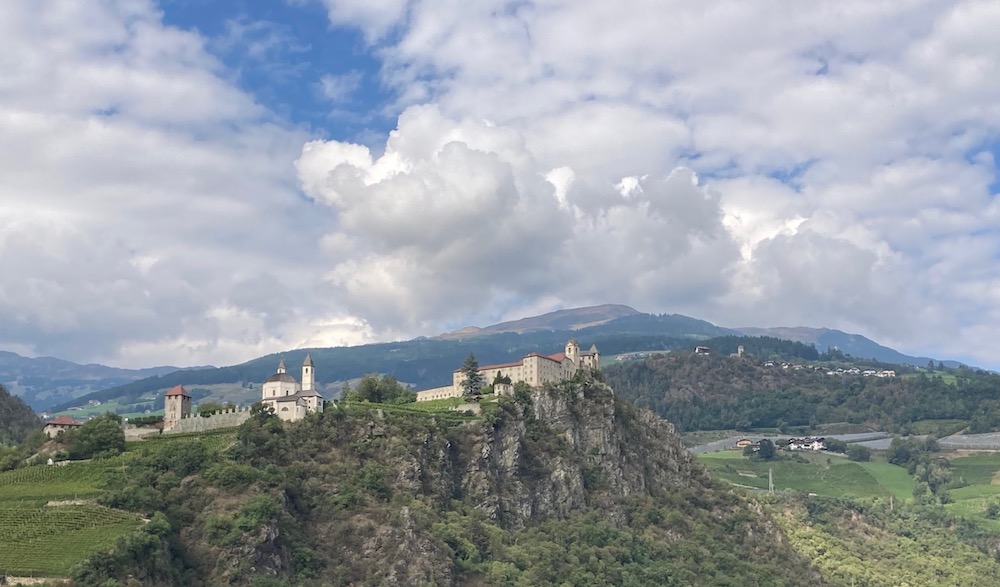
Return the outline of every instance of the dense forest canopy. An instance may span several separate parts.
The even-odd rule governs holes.
[[[4,386],[0,383],[0,444],[13,444],[22,442],[33,432],[38,430],[42,427],[42,423],[27,404],[19,398],[10,394]]]
[[[685,431],[713,429],[741,429],[767,427],[806,426],[834,422],[866,423],[892,430],[922,419],[968,419],[977,433],[1000,427],[1000,375],[970,368],[949,369],[942,372],[922,372],[887,378],[826,374],[826,368],[783,369],[780,365],[766,366],[760,355],[810,358],[807,345],[784,347],[781,353],[755,349],[748,340],[742,343],[755,355],[738,360],[722,353],[698,357],[688,352],[678,352],[610,366],[605,369],[607,380],[620,395],[652,410]],[[717,345],[724,352],[741,340],[734,337],[729,346]],[[815,354],[817,359],[833,359],[837,356]],[[905,368],[895,367],[901,375]]]

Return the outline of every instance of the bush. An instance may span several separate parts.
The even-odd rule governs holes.
[[[850,461],[865,462],[870,461],[871,455],[871,449],[866,446],[858,444],[852,444],[848,447],[847,454]]]
[[[229,489],[246,486],[256,481],[260,478],[260,473],[253,467],[246,465],[235,463],[222,463],[209,468],[205,473],[205,479],[215,486]]]
[[[834,438],[827,438],[824,442],[828,451],[838,453],[846,453],[849,449],[847,442]]]

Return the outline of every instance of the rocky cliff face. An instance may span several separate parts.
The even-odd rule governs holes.
[[[734,574],[772,585],[793,585],[804,576],[817,586],[823,581],[783,543],[781,534],[756,505],[714,485],[698,464],[693,462],[669,423],[617,399],[610,387],[592,378],[518,394],[486,409],[483,417],[422,413],[411,407],[345,405],[289,427],[257,417],[243,425],[236,446],[162,497],[176,531],[177,560],[187,561],[186,584],[283,585],[557,585],[565,582],[595,584],[722,584]]]
[[[601,507],[612,515],[619,515],[621,500],[638,495],[654,497],[705,480],[669,424],[647,412],[641,412],[614,400],[613,391],[602,382],[588,381],[579,385],[536,390],[504,406],[504,417],[484,427],[477,438],[473,458],[464,464],[462,486],[468,497],[492,519],[515,529],[548,517],[565,517],[588,506]]]

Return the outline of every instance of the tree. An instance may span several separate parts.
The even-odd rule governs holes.
[[[776,448],[772,441],[765,439],[759,440],[759,448],[756,454],[757,458],[761,460],[771,460],[775,458],[776,454]]]
[[[207,417],[216,412],[220,412],[227,408],[236,407],[232,404],[224,405],[222,403],[213,401],[209,401],[198,404],[198,414],[203,417]]]
[[[473,354],[470,353],[460,370],[465,376],[462,383],[463,395],[470,396],[478,394],[485,384],[485,377],[479,370],[479,365]]]
[[[409,403],[415,401],[416,395],[401,384],[392,376],[381,376],[377,374],[371,374],[364,377],[359,381],[356,390],[346,386],[341,398],[348,401],[365,401],[373,403],[390,403],[394,404]]]
[[[85,459],[94,457],[109,456],[122,453],[125,449],[125,436],[120,424],[120,419],[116,414],[108,413],[103,416],[93,418],[78,429],[69,434],[68,452],[71,459]]]
[[[848,451],[848,446],[847,442],[839,439],[833,438],[827,438],[824,442],[826,449],[830,452],[840,453],[844,453]]]
[[[866,462],[870,460],[871,456],[871,449],[868,447],[857,443],[849,445],[847,452],[848,457],[850,461]]]

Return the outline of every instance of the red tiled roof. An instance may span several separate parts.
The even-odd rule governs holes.
[[[565,360],[566,356],[564,352],[560,352],[552,355],[547,356],[547,358],[560,363]]]
[[[166,397],[177,396],[191,397],[185,389],[181,385],[177,385],[172,388],[166,393]]]
[[[480,366],[479,369],[481,371],[493,369],[507,368],[519,366],[523,365],[523,360],[521,361],[513,362],[509,363]],[[458,372],[462,371],[462,369],[456,369],[452,372]]]
[[[68,416],[60,416],[48,422],[47,425],[72,426],[81,426],[82,422],[78,422],[74,419]]]

